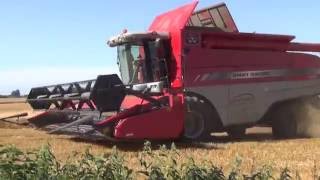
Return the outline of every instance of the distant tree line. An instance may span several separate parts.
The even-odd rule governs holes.
[[[17,97],[21,97],[21,94],[19,89],[15,89],[17,90],[13,90],[10,95],[0,95],[0,98]]]
[[[13,97],[20,97],[21,96],[20,91],[21,90],[17,89],[12,91],[10,96]]]

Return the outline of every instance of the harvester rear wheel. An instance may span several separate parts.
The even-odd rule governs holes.
[[[308,97],[292,100],[287,101],[278,105],[272,113],[272,125],[273,135],[277,138],[285,138],[306,137],[319,137],[320,135],[319,131],[320,127],[319,122],[320,122],[318,117],[320,113],[319,107],[320,101],[318,97]]]
[[[277,105],[274,109],[271,116],[272,120],[272,128],[273,136],[277,138],[293,138],[297,136],[297,121],[296,117],[298,113],[294,111],[299,108],[298,101],[296,100],[290,100]]]
[[[212,130],[213,124],[213,112],[210,104],[204,100],[196,96],[188,95],[185,98],[185,112],[184,133],[184,138],[188,140],[207,140],[211,137],[210,134]]]

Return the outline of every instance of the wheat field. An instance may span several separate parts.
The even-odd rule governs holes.
[[[210,161],[227,171],[232,168],[236,160],[241,160],[241,169],[246,172],[250,172],[264,165],[270,165],[277,171],[287,167],[295,174],[297,171],[303,179],[311,179],[315,174],[320,171],[320,139],[307,139],[277,140],[273,139],[269,128],[252,128],[247,130],[247,138],[240,141],[233,141],[224,134],[218,134],[214,141],[207,143],[187,143],[175,142],[180,153],[179,160],[182,163],[188,160],[188,157],[193,157],[198,164],[205,161]],[[62,135],[50,135],[38,130],[25,126],[19,126],[4,122],[0,122],[0,145],[5,145],[12,144],[24,150],[29,150],[36,149],[45,144],[50,144],[54,153],[60,161],[64,161],[74,152],[84,152],[86,148],[90,148],[93,154],[99,154],[111,151],[112,147],[116,145],[120,152],[125,155],[127,164],[132,167],[136,167],[138,162],[137,151],[142,149],[144,143],[121,143],[115,144],[110,142],[98,141],[89,141]],[[18,103],[16,104],[0,104],[0,118],[12,114],[19,112],[27,112],[32,113],[32,109],[26,104]],[[155,150],[162,144],[171,144],[171,142],[152,142]],[[1,102],[8,99],[0,100]]]

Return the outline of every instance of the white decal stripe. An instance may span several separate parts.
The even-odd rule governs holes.
[[[269,70],[249,71],[244,71],[224,72],[211,72],[197,75],[193,82],[201,81],[220,80],[225,80],[246,79],[260,78],[279,77],[284,77],[297,76],[316,75],[320,75],[320,69],[316,68],[307,68],[305,69],[283,69]]]

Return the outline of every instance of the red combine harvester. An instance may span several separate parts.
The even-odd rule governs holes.
[[[318,56],[303,52],[320,52],[320,44],[293,43],[294,36],[251,33],[240,33],[225,4],[221,4],[194,12],[198,2],[194,2],[163,14],[156,17],[146,33],[131,33],[125,32],[108,40],[109,47],[117,47],[119,68],[121,79],[116,75],[101,75],[93,80],[43,87],[32,88],[27,100],[34,109],[47,109],[43,113],[28,120],[37,127],[47,130],[51,133],[66,133],[95,136],[113,140],[156,139],[171,139],[184,138],[194,140],[199,140],[209,137],[211,132],[225,132],[234,137],[244,136],[246,128],[260,124],[272,126],[274,135],[280,138],[302,136],[309,136],[303,131],[306,123],[297,119],[297,113],[302,114],[295,102],[306,102],[316,106],[320,92],[320,60]]]

